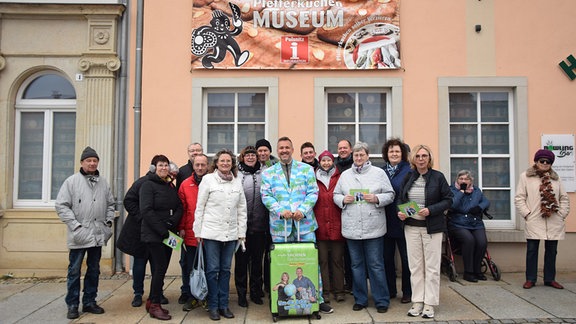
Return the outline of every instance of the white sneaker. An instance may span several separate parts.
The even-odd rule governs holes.
[[[419,316],[422,312],[423,306],[424,308],[424,303],[420,302],[415,302],[410,309],[407,314],[409,316],[415,317]]]
[[[425,318],[434,318],[434,307],[430,305],[425,305],[422,313],[422,317]]]

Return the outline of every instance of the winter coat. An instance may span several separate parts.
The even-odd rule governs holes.
[[[178,190],[178,194],[182,203],[183,209],[183,214],[178,226],[178,230],[185,230],[184,240],[184,244],[188,246],[199,246],[193,230],[193,226],[195,218],[195,213],[199,189],[199,186],[193,175],[186,179],[180,184],[180,188]]]
[[[351,153],[347,158],[343,159],[338,156],[335,158],[334,163],[340,172],[341,173],[351,168],[353,164],[353,158]]]
[[[342,234],[341,208],[335,204],[333,198],[334,190],[341,174],[335,167],[332,176],[331,174],[328,188],[322,181],[318,180],[317,182],[319,190],[318,195],[318,199],[314,207],[314,211],[318,225],[318,229],[316,231],[316,236],[318,240],[335,241],[344,241]],[[327,172],[319,168],[316,173]]]
[[[540,208],[541,201],[540,192],[541,179],[536,173],[534,168],[532,167],[520,175],[516,191],[515,200],[515,205],[518,212],[525,220],[525,233],[526,239],[547,240],[563,240],[565,237],[565,220],[569,213],[569,198],[566,191],[565,191],[557,173],[551,169],[550,172],[550,178],[554,194],[559,204],[559,208],[558,212],[552,214],[549,218],[543,217]]]
[[[142,185],[148,178],[149,175],[154,173],[149,172],[144,176],[135,181],[126,193],[124,199],[124,206],[128,214],[123,225],[121,232],[116,243],[116,247],[125,253],[133,256],[137,258],[145,258],[147,255],[147,247],[141,240],[141,232],[142,216],[140,212],[140,205],[139,192]]]
[[[187,163],[179,168],[179,171],[176,177],[176,188],[178,191],[183,181],[190,177],[193,173],[194,172],[193,167],[193,163],[189,160],[188,159]]]
[[[169,236],[168,231],[176,232],[178,224],[182,215],[182,204],[175,188],[172,184],[167,182],[154,173],[147,175],[147,179],[142,185],[139,192],[140,198],[140,211],[142,216],[141,237],[142,241],[148,243],[160,243]]]
[[[393,203],[388,205],[385,207],[387,223],[387,230],[386,237],[395,238],[404,238],[404,233],[403,224],[401,220],[397,216],[399,196],[402,188],[402,184],[403,180],[407,173],[409,173],[411,169],[409,163],[405,161],[401,161],[398,165],[396,170],[393,176],[390,175],[385,167],[383,168],[386,173],[395,192],[395,198]]]
[[[342,234],[346,239],[360,240],[371,239],[381,237],[386,234],[386,217],[385,206],[393,202],[395,195],[391,184],[385,172],[381,168],[373,166],[369,160],[366,165],[359,172],[355,166],[343,172],[337,183],[334,193],[333,200],[342,210]],[[350,194],[353,189],[359,189],[368,190],[368,193],[377,195],[379,201],[378,204],[362,202],[358,202],[347,204],[343,203],[344,196]]]
[[[313,209],[318,197],[318,188],[313,169],[307,164],[293,160],[292,161],[290,176],[290,185],[288,185],[281,163],[277,163],[263,171],[262,178],[261,192],[263,203],[269,211],[270,225],[270,233],[274,236],[283,236],[292,232],[292,227],[293,221],[286,221],[279,216],[282,212],[287,210],[293,212],[300,211],[305,217],[299,221],[300,234],[305,234],[313,232],[318,228]]]
[[[452,184],[450,188],[453,194],[453,202],[449,213],[448,224],[449,228],[460,228],[472,230],[484,229],[483,216],[482,212],[476,214],[472,214],[468,211],[475,207],[479,207],[483,211],[487,209],[490,205],[489,201],[478,187],[474,187],[473,191],[469,194],[461,192],[459,188],[457,188]]]
[[[453,195],[447,182],[443,174],[435,169],[428,169],[427,173],[423,175],[426,182],[425,187],[425,207],[429,209],[430,214],[425,218],[427,233],[430,234],[446,232],[447,228],[445,216],[445,212],[451,207]],[[398,203],[401,204],[409,202],[408,193],[414,183],[421,175],[415,170],[411,170],[405,177],[403,183],[401,192]]]
[[[215,170],[215,172],[204,176],[200,184],[193,228],[196,237],[224,242],[233,241],[246,237],[247,218],[246,201],[243,188],[239,178],[235,176],[232,181],[223,180]]]
[[[106,245],[112,234],[112,230],[111,226],[115,216],[114,206],[115,201],[105,177],[86,175],[81,168],[81,171],[67,178],[62,185],[59,191],[55,204],[55,208],[61,220],[66,224],[68,229],[67,240],[67,245],[69,249],[81,249]]]
[[[269,229],[269,218],[268,211],[262,201],[260,190],[261,188],[262,174],[262,169],[259,170],[252,174],[252,173],[242,170],[240,164],[238,175],[242,184],[246,200],[247,208],[247,231],[249,234],[264,233],[268,233]]]

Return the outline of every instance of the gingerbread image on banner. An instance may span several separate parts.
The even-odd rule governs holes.
[[[230,20],[222,10],[214,10],[212,13],[212,18],[210,22],[210,26],[201,26],[192,31],[191,50],[194,55],[202,57],[202,64],[204,68],[210,69],[214,68],[213,64],[222,62],[225,58],[228,51],[233,55],[235,67],[240,67],[247,61],[250,56],[250,52],[246,50],[242,51],[235,38],[243,31],[243,22],[240,9],[236,4],[229,3],[232,15],[232,23],[233,27],[231,30]]]

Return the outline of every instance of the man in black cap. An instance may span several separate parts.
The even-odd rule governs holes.
[[[257,151],[257,153],[258,159],[263,168],[266,168],[271,166],[278,162],[279,160],[271,154],[272,149],[269,141],[265,139],[261,139],[256,142],[255,147]]]
[[[56,210],[61,220],[66,224],[68,229],[67,242],[69,250],[69,263],[67,278],[67,294],[65,300],[68,307],[67,318],[74,319],[79,317],[78,307],[80,300],[80,287],[81,267],[85,255],[87,255],[86,265],[87,269],[84,279],[84,292],[82,300],[83,307],[82,311],[95,314],[101,314],[105,312],[103,308],[97,305],[96,301],[100,271],[101,248],[105,245],[112,235],[112,226],[115,214],[115,201],[106,179],[100,176],[98,171],[99,157],[95,150],[88,146],[84,150],[81,155],[81,167],[79,171],[65,180],[58,194],[55,205]]]

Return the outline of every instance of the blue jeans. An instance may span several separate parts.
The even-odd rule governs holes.
[[[86,259],[87,270],[84,279],[84,285],[82,303],[84,305],[88,305],[96,303],[100,271],[101,247],[90,247],[92,248],[78,249],[71,249],[69,252],[69,263],[67,277],[67,293],[65,298],[66,304],[70,307],[78,307],[80,298],[80,286],[81,268],[84,257],[87,253],[87,261]]]
[[[350,254],[353,280],[353,293],[356,303],[364,306],[368,306],[368,287],[366,273],[369,276],[372,295],[376,307],[389,307],[390,299],[387,283],[382,249],[384,239],[383,236],[373,239],[357,240],[347,239],[348,246]]]
[[[556,240],[544,240],[545,253],[544,258],[544,265],[543,269],[544,275],[544,282],[549,283],[555,280],[556,270],[556,260],[558,241]],[[526,269],[526,280],[528,281],[537,282],[538,258],[540,240],[527,239]]]
[[[181,254],[179,263],[181,268],[182,274],[182,278],[181,295],[186,295],[184,296],[192,297],[190,289],[190,275],[193,269],[194,263],[194,259],[197,252],[197,247],[188,245],[183,245],[181,248]]]
[[[143,296],[144,292],[144,282],[146,271],[146,266],[149,260],[148,256],[144,258],[138,258],[134,257],[132,266],[133,286],[134,295],[138,295]],[[151,271],[154,272],[153,265],[151,262]]]
[[[224,242],[214,240],[204,239],[205,259],[205,272],[208,285],[208,306],[210,310],[220,309],[224,309],[228,308],[229,302],[229,289],[231,269],[231,265],[235,247],[237,243],[237,240]]]

